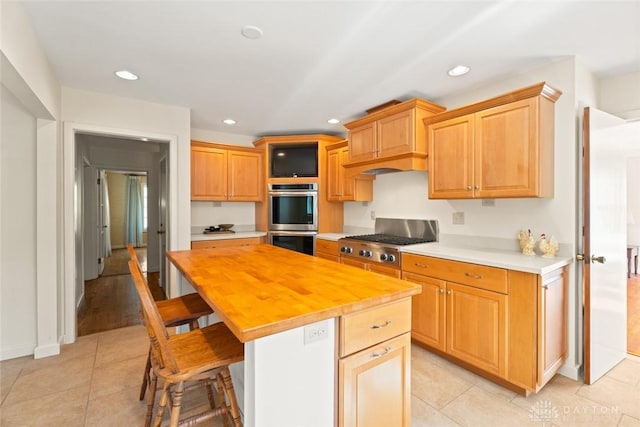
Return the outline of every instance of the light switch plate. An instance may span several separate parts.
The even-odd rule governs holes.
[[[452,215],[452,223],[457,225],[461,225],[464,224],[465,221],[464,216],[464,212],[454,212]]]

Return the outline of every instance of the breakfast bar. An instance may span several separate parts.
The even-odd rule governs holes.
[[[411,297],[422,291],[418,285],[269,245],[250,246],[168,252],[168,258],[245,346],[244,370],[232,370],[246,426],[301,426],[356,425],[350,420],[355,416],[369,416],[379,421],[402,425],[410,425],[410,357]],[[382,392],[370,384],[373,377],[384,383]],[[382,366],[386,375],[376,375],[376,366]],[[362,402],[357,399],[382,399],[379,405],[372,401]],[[366,414],[356,414],[365,405],[369,408]]]

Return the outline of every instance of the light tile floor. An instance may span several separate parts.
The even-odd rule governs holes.
[[[599,426],[640,427],[640,357],[630,356],[595,384],[588,386],[558,375],[538,394],[525,398],[492,383],[414,345],[412,352],[412,427],[429,426]],[[26,357],[0,362],[0,423],[1,427],[20,426],[125,426],[142,425],[146,407],[138,398],[140,381],[148,347],[146,332],[142,326],[131,327],[80,337],[75,344],[64,346],[59,356],[36,360]],[[185,401],[185,411],[196,410],[206,402],[203,392]]]

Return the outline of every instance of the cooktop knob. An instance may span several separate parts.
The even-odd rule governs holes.
[[[350,254],[354,251],[353,250],[351,247],[345,247],[345,253]]]
[[[388,257],[387,254],[384,253],[380,255],[380,260],[383,261],[387,261]]]
[[[390,254],[389,256],[388,254],[388,261],[390,262],[394,262],[396,259],[395,255]]]

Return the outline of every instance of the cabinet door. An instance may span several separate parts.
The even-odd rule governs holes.
[[[335,241],[331,241],[323,239],[316,239],[316,249],[315,256],[337,262],[339,262],[339,244]]]
[[[445,351],[445,281],[420,275],[404,272],[402,279],[421,285],[422,289],[421,293],[412,297],[412,324],[411,333],[413,339],[442,351]]]
[[[228,201],[262,201],[262,159],[261,154],[242,151],[228,151]]]
[[[377,121],[377,141],[378,157],[384,157],[411,152],[414,150],[415,140],[415,109],[398,113],[381,119]]]
[[[341,257],[340,259],[340,263],[343,264],[352,266],[360,268],[366,270],[367,268],[367,263],[360,261],[359,260],[347,257]]]
[[[430,199],[446,199],[473,198],[474,175],[473,162],[473,115],[467,115],[428,125],[427,131],[429,159],[429,175],[428,179]]]
[[[196,147],[191,147],[191,200],[226,200],[227,190],[227,174],[226,151],[220,149]]]
[[[483,290],[467,286],[447,282],[446,298],[447,302],[447,330],[446,349],[449,354],[474,365],[488,372],[504,377],[506,373],[506,312],[507,296],[502,294]]]
[[[373,159],[377,157],[376,138],[376,127],[375,121],[350,130],[348,134],[349,146],[349,158],[351,162]]]
[[[475,184],[479,187],[475,196],[484,198],[503,197],[515,197],[536,196],[539,191],[538,171],[540,166],[539,162],[538,139],[538,98],[532,98],[477,112],[475,117]]]
[[[247,246],[257,245],[263,242],[259,236],[254,238],[223,239],[199,241],[193,241],[190,248],[195,249],[220,248],[226,247]]]
[[[327,150],[327,201],[341,201],[343,180],[342,165],[342,149],[337,149]]]
[[[339,427],[407,427],[411,425],[410,408],[411,391],[410,386],[410,334],[406,333],[399,336],[339,360]]]
[[[566,271],[559,270],[541,278],[541,282],[538,288],[539,295],[538,316],[538,384],[543,385],[553,376],[564,362],[567,356],[567,334],[566,330],[567,320],[567,300]]]

